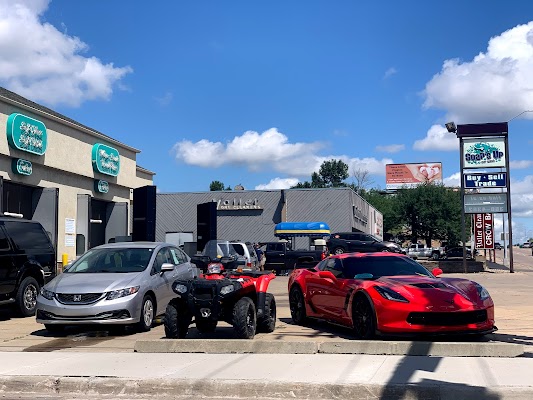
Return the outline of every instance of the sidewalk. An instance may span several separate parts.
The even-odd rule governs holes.
[[[0,395],[3,399],[16,398],[17,394],[60,395],[69,398],[119,398],[123,399],[158,398],[280,398],[303,399],[488,399],[533,399],[533,358],[477,358],[318,354],[311,355],[257,354],[175,354],[99,353],[0,353]]]

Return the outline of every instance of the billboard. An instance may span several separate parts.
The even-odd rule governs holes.
[[[501,172],[499,173],[494,173],[490,174],[486,173],[464,174],[464,188],[470,188],[506,188],[507,172]]]
[[[506,167],[505,142],[503,138],[497,138],[493,139],[465,139],[463,142],[463,157],[464,169],[475,168],[500,167]]]
[[[507,213],[507,193],[488,193],[486,194],[464,194],[464,212],[468,214],[483,213]]]
[[[478,213],[473,215],[474,236],[475,248],[478,249],[494,249],[494,225],[493,214],[489,213]]]
[[[395,164],[386,164],[386,189],[391,190],[403,188],[412,188],[424,183],[431,182],[442,184],[442,163],[438,162],[432,163],[417,163]]]

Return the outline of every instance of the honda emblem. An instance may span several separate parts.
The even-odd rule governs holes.
[[[73,297],[73,301],[77,302],[81,301],[82,296],[80,295],[74,295]]]

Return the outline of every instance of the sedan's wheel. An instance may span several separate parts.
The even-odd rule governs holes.
[[[432,255],[432,259],[434,260],[438,260],[440,258],[438,253],[433,253]]]
[[[335,248],[333,252],[335,253],[333,254],[341,254],[345,253],[345,252],[344,248],[340,247],[336,247],[338,248]]]
[[[40,288],[39,284],[34,278],[29,276],[23,279],[18,289],[15,297],[17,309],[18,314],[24,317],[33,316],[35,313],[37,302],[37,296],[39,292]]]
[[[233,312],[233,324],[235,337],[241,339],[253,339],[255,335],[257,325],[256,310],[253,301],[247,297],[243,297],[234,305]]]
[[[294,323],[298,325],[302,325],[306,323],[307,318],[305,306],[305,300],[303,294],[301,290],[298,286],[293,286],[290,291],[289,296],[289,302],[291,314],[292,319]]]
[[[270,333],[274,331],[276,322],[276,304],[274,296],[270,293],[266,293],[265,304],[264,316],[259,319],[258,324],[258,331],[261,332]]]
[[[376,325],[375,324],[375,317],[374,312],[369,302],[366,297],[359,295],[354,298],[353,305],[353,315],[354,333],[356,338],[361,339],[371,339],[375,334]]]
[[[390,249],[386,248],[385,248],[380,251],[382,252],[391,252]]]
[[[217,326],[217,321],[215,320],[196,320],[196,327],[200,333],[210,333],[214,332]]]
[[[152,296],[146,295],[143,300],[141,308],[141,313],[140,320],[138,324],[139,331],[145,332],[150,330],[153,323],[155,310],[153,301]]]
[[[167,338],[178,339],[176,338],[182,339],[186,337],[191,320],[184,312],[180,312],[180,311],[176,303],[169,303],[167,306],[164,319],[164,325],[165,335]]]

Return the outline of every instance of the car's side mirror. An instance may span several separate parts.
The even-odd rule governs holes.
[[[161,272],[164,272],[173,271],[175,267],[173,264],[169,263],[163,263],[161,267]]]
[[[432,270],[432,274],[436,277],[442,274],[443,274],[443,270],[440,268],[435,268]]]
[[[318,274],[320,278],[330,279],[335,282],[337,279],[334,274],[330,271],[319,271],[319,274]]]

